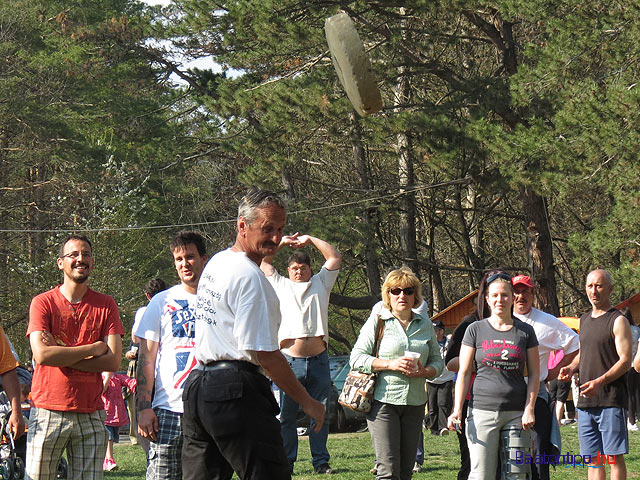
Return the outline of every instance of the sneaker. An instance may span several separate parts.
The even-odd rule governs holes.
[[[420,472],[421,468],[421,466],[420,464],[416,462],[414,465],[413,469],[413,473],[416,473]]]
[[[318,474],[332,474],[336,473],[336,470],[332,469],[329,464],[322,464],[315,468],[315,473]]]
[[[449,430],[446,428],[442,428],[439,433],[440,436],[444,436],[449,435]]]
[[[375,465],[374,467],[370,469],[370,473],[375,474],[373,475],[377,475],[377,468]]]
[[[103,465],[103,470],[106,471],[112,471],[116,469],[117,469],[117,465],[113,458],[108,458],[104,460]]]
[[[627,427],[629,431],[638,431],[640,429],[637,424],[632,424],[628,422],[627,425],[629,426]]]

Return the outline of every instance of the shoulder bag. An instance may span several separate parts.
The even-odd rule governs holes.
[[[375,385],[377,374],[373,372],[371,373],[363,373],[355,369],[351,369],[346,378],[342,391],[339,396],[338,403],[343,406],[357,412],[369,413],[372,407]],[[376,330],[376,337],[373,348],[372,355],[377,358],[380,342],[384,332],[385,323],[378,314]]]

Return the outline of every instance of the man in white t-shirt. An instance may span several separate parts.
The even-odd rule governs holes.
[[[134,318],[134,322],[131,332],[131,342],[130,349],[126,352],[125,356],[129,361],[127,375],[136,378],[138,354],[140,339],[134,335],[146,310],[147,304],[137,309]],[[137,415],[134,395],[130,395],[127,399],[127,409],[129,414],[130,424],[130,430],[129,434],[132,445],[139,443],[146,453],[148,452],[149,444],[148,440],[139,435],[137,427]],[[157,277],[151,279],[142,290],[148,302],[158,293],[167,288],[165,283],[161,278]]]
[[[273,266],[274,255],[265,256],[262,260],[260,267],[275,290],[280,302],[281,323],[278,334],[280,348],[296,376],[313,398],[323,403],[326,407],[331,381],[327,348],[329,339],[328,322],[328,309],[330,293],[338,275],[342,258],[339,252],[327,242],[316,237],[296,234],[289,236],[283,236],[279,247],[301,248],[311,243],[325,258],[325,263],[317,274],[312,274],[310,255],[303,251],[294,251],[287,261],[289,278],[282,277]],[[280,391],[280,413],[281,432],[284,446],[292,471],[297,457],[298,444],[297,433],[297,417],[299,406],[288,394]],[[328,426],[327,421],[319,432],[314,431],[314,421],[310,420],[309,441],[312,458],[312,464],[316,473],[329,474],[334,473],[329,464],[330,455],[327,448]]]
[[[551,435],[552,423],[555,419],[555,413],[551,410],[549,394],[544,383],[557,377],[560,368],[571,363],[579,349],[579,340],[578,335],[554,316],[539,310],[533,307],[534,295],[534,288],[530,277],[525,275],[517,275],[512,278],[512,283],[514,290],[514,316],[533,327],[539,344],[540,370],[540,387],[535,407],[534,446],[536,455],[552,454]],[[549,480],[549,463],[541,462],[532,469],[532,479]],[[550,351],[563,351],[564,355],[560,363],[550,371],[548,367]]]
[[[183,411],[182,394],[185,381],[190,372],[196,365],[194,354],[196,292],[201,273],[208,259],[204,238],[196,232],[181,232],[176,235],[170,246],[180,283],[154,296],[147,307],[134,333],[140,339],[136,394],[138,417],[138,430],[141,436],[150,440],[146,479],[175,480],[182,478],[181,454],[182,442],[181,418]]]
[[[230,479],[234,471],[244,480],[289,480],[291,475],[280,432],[280,424],[276,418],[279,409],[263,369],[276,384],[302,406],[304,411],[316,420],[316,431],[322,427],[325,415],[325,406],[311,397],[297,379],[279,349],[278,336],[280,313],[278,297],[259,267],[264,256],[275,254],[281,241],[286,215],[283,201],[273,192],[253,189],[242,198],[238,211],[236,240],[233,246],[214,255],[203,271],[197,294],[195,352],[199,366],[191,372],[184,389],[184,413],[183,420],[184,444],[182,454],[185,480],[209,478]]]

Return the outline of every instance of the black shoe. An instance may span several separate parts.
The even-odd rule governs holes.
[[[322,464],[315,468],[315,473],[318,474],[332,474],[337,473],[337,471],[331,468],[329,464],[328,463],[326,464]]]

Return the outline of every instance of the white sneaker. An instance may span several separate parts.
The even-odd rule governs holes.
[[[627,425],[628,430],[631,431],[639,431],[640,429],[637,424],[632,424],[628,422]]]
[[[414,465],[413,469],[413,473],[417,473],[420,472],[421,468],[421,465],[416,462]]]

